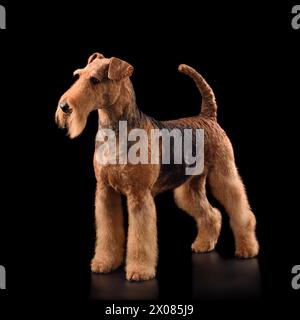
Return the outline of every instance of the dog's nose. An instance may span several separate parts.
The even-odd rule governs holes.
[[[60,109],[65,113],[67,113],[70,109],[69,105],[66,103],[63,103],[59,104]]]

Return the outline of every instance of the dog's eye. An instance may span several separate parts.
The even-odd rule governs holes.
[[[90,80],[93,85],[96,85],[100,83],[100,80],[94,77],[91,77]]]

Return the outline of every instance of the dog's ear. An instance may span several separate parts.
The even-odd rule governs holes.
[[[129,77],[132,75],[134,68],[128,63],[120,59],[113,57],[110,60],[108,71],[108,78],[111,80],[120,80],[125,77]]]
[[[102,59],[105,57],[101,54],[99,53],[95,53],[91,55],[88,59],[88,64],[89,64],[96,59]]]

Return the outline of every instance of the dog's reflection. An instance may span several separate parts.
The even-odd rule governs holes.
[[[223,259],[216,251],[205,254],[193,254],[192,258],[193,274],[193,299],[206,299],[211,300],[218,299],[258,299],[261,294],[261,284],[258,260],[254,258],[249,260],[235,259]]]
[[[124,272],[120,268],[112,273],[106,274],[92,274],[91,294],[91,298],[97,300],[153,300],[158,299],[158,283],[156,279],[140,282],[129,282],[125,280]]]

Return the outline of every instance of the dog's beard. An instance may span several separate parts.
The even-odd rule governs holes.
[[[57,123],[60,128],[67,128],[69,137],[72,139],[76,137],[81,134],[84,129],[86,125],[87,119],[87,115],[83,115],[74,109],[73,108],[71,114],[67,114],[63,112],[59,109],[57,109],[55,116],[56,123]]]

